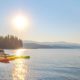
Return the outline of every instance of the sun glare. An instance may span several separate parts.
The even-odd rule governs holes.
[[[16,56],[21,56],[23,54],[24,50],[25,49],[19,49],[17,50],[16,51]]]
[[[27,27],[28,27],[29,23],[28,18],[27,17],[22,15],[17,15],[19,16],[14,16],[13,21],[14,28],[15,26],[16,28],[21,30]]]

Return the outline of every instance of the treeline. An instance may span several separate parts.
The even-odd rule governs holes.
[[[0,48],[5,49],[15,49],[23,47],[23,45],[22,40],[16,37],[17,36],[10,35],[8,35],[4,37],[2,36],[0,36]]]

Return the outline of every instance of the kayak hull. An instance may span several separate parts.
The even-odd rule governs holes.
[[[8,62],[10,61],[18,59],[29,59],[31,57],[29,56],[9,56],[5,58],[0,58],[0,62],[6,63],[10,63]]]
[[[9,63],[9,60],[7,59],[0,59],[0,62],[5,63]]]

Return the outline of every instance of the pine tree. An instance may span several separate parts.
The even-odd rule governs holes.
[[[23,45],[22,40],[17,37],[16,37],[12,35],[8,35],[4,37],[2,36],[0,36],[0,48],[5,49],[14,49],[23,47]]]

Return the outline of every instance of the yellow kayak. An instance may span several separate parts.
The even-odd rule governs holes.
[[[29,56],[7,56],[6,58],[4,57],[0,57],[0,62],[6,63],[10,63],[8,62],[14,60],[19,59],[29,59],[31,57]]]
[[[10,60],[21,59],[29,59],[31,57],[29,56],[8,56],[7,59]]]
[[[9,61],[11,61],[17,59],[29,59],[31,57],[29,56],[19,56],[6,54],[3,49],[0,49],[0,62],[9,63]]]

